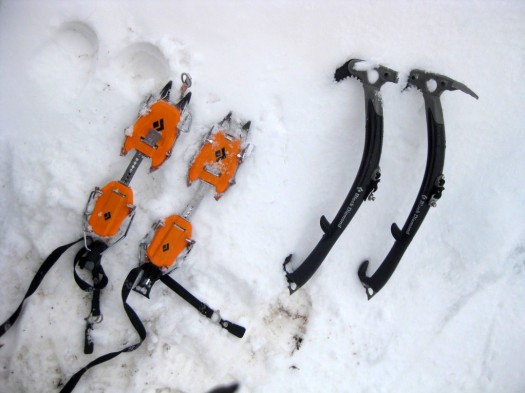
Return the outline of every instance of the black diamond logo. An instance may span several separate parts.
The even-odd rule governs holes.
[[[226,158],[226,152],[224,147],[220,150],[217,150],[215,153],[217,163],[218,162]]]
[[[154,122],[153,124],[153,128],[158,131],[163,131],[164,129],[164,121],[162,117],[160,120]]]
[[[104,218],[106,221],[110,219],[111,218],[111,214],[109,211],[104,214]]]
[[[170,247],[169,248],[169,243],[165,243],[167,244],[164,244],[162,248],[163,252],[164,252],[168,251]]]

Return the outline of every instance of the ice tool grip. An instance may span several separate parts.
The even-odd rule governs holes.
[[[441,94],[447,90],[460,90],[478,99],[475,93],[463,84],[441,75],[418,70],[412,70],[408,79],[408,85],[418,88],[423,94],[425,104],[428,140],[428,151],[425,172],[422,183],[415,202],[402,230],[394,223],[390,229],[395,239],[395,243],[383,262],[372,276],[368,277],[366,273],[369,261],[363,261],[358,270],[358,276],[366,291],[368,299],[372,298],[388,281],[397,267],[400,261],[431,207],[435,207],[443,192],[445,181],[443,173],[446,143],[444,120],[440,98]]]
[[[340,236],[352,219],[364,200],[369,199],[374,200],[373,193],[377,188],[380,178],[380,172],[379,163],[382,149],[383,131],[384,122],[380,89],[387,82],[398,82],[397,72],[389,68],[355,59],[347,62],[336,70],[334,78],[337,82],[349,77],[354,77],[363,83],[366,113],[365,140],[362,158],[358,172],[350,190],[340,209],[331,223],[323,215],[320,221],[321,227],[324,233],[322,238],[313,250],[298,268],[292,272],[287,272],[286,265],[292,260],[290,255],[285,261],[284,266],[290,294],[292,294],[309,280],[318,269]]]
[[[359,207],[366,198],[371,197],[377,186],[380,176],[379,163],[382,145],[383,127],[383,117],[375,112],[372,102],[368,100],[367,107],[365,145],[359,170],[355,180],[347,196],[333,221],[329,222],[325,216],[321,217],[320,224],[324,234],[320,241],[299,267],[292,273],[286,271],[286,276],[289,283],[289,289],[291,294],[304,285],[316,272],[342,233],[355,215]]]

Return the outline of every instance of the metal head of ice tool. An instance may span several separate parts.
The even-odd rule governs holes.
[[[440,124],[444,124],[444,120],[440,100],[441,94],[445,91],[452,91],[459,90],[477,99],[479,98],[473,91],[464,84],[450,78],[441,74],[433,73],[418,69],[415,69],[410,72],[405,89],[409,87],[414,87],[421,91],[423,94],[427,110],[431,110],[434,120]]]
[[[351,59],[342,66],[337,69],[334,76],[336,81],[338,82],[348,77],[354,77],[360,80],[363,84],[367,84],[379,88],[384,84],[388,82],[398,83],[398,75],[397,71],[381,65],[376,64],[372,62],[358,59]]]
[[[363,85],[365,93],[365,100],[368,101],[369,99],[373,102],[374,108],[377,114],[382,115],[381,97],[379,93],[380,88],[387,82],[398,83],[398,72],[389,68],[369,61],[365,61],[358,59],[351,59],[336,70],[334,77],[337,82],[338,82],[348,77],[356,77]]]

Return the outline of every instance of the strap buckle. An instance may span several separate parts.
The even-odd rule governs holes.
[[[103,320],[103,315],[101,314],[97,315],[93,315],[93,313],[89,313],[91,314],[87,317],[85,319],[88,324],[97,324],[102,322]]]

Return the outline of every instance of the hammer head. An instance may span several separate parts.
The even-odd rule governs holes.
[[[446,76],[417,69],[415,69],[410,72],[408,79],[407,87],[411,86],[415,87],[425,94],[427,94],[438,97],[445,91],[449,90],[450,91],[459,90],[477,99],[479,98],[474,92],[465,85]]]
[[[354,77],[361,81],[364,85],[368,85],[379,88],[386,83],[389,82],[397,83],[398,79],[398,73],[390,68],[374,63],[357,59],[351,59],[337,69],[334,76],[336,81],[338,82],[348,77]]]

